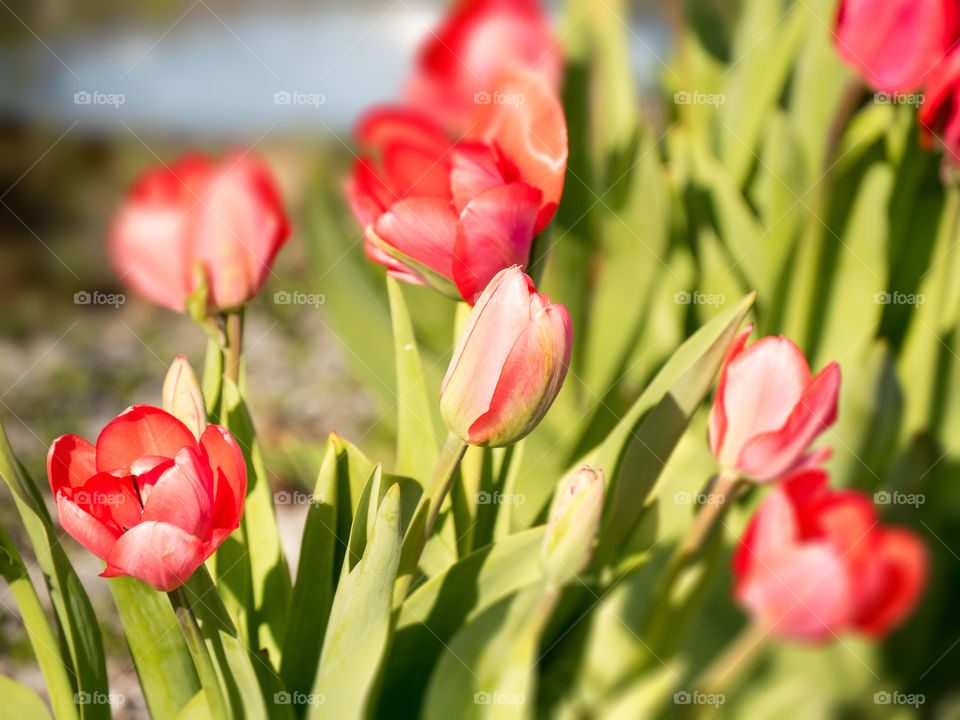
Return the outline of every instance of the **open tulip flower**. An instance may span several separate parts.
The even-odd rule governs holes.
[[[367,114],[358,125],[357,138],[364,152],[347,184],[347,195],[355,215],[364,228],[368,258],[386,267],[390,275],[406,282],[429,286],[447,295],[473,303],[496,272],[514,265],[527,266],[532,239],[551,220],[562,192],[567,156],[567,135],[564,115],[558,99],[538,76],[502,77],[497,91],[512,101],[478,106],[470,132],[454,141],[430,114],[411,108],[379,108]]]
[[[264,285],[276,256],[291,232],[277,188],[267,168],[251,154],[234,153],[217,160],[192,152],[171,164],[148,169],[134,184],[112,221],[109,242],[110,257],[122,280],[151,301],[177,311],[187,310],[187,300],[203,282],[207,286],[207,310],[212,313],[236,308],[255,296]]]
[[[836,362],[832,362],[813,378],[804,355],[792,341],[783,337],[766,337],[746,346],[752,326],[741,333],[727,353],[709,419],[709,441],[711,450],[723,471],[756,481],[769,481],[778,479],[805,465],[812,465],[825,456],[822,452],[808,454],[809,447],[819,434],[835,421],[840,381],[840,369]]]
[[[247,481],[245,461],[238,444],[226,429],[209,424],[198,439],[182,422],[159,408],[137,404],[120,414],[103,429],[94,445],[75,435],[60,436],[50,447],[47,462],[49,479],[62,527],[82,545],[107,563],[103,577],[131,576],[162,592],[181,586],[238,525],[244,508]]]
[[[885,92],[912,92],[935,80],[941,63],[960,36],[960,9],[955,0],[842,0],[839,9],[836,31],[836,46],[840,57],[858,70],[872,87]]]
[[[909,614],[917,602],[925,584],[928,562],[925,546],[913,533],[897,528],[882,528],[870,497],[854,491],[831,491],[825,471],[809,468],[783,481],[767,496],[754,515],[733,557],[736,599],[760,625],[780,637],[809,641],[828,640],[838,633],[853,631],[876,637],[885,635]]]
[[[532,282],[517,266],[498,273],[483,292],[470,314],[441,387],[441,412],[450,432],[470,444],[496,447],[515,443],[532,431],[546,413],[561,388],[569,365],[572,342],[572,324],[566,308],[536,291]]]
[[[411,102],[441,119],[447,127],[456,132],[467,129],[476,104],[491,104],[497,101],[493,94],[496,80],[507,70],[540,75],[554,91],[559,88],[563,62],[558,43],[543,9],[536,0],[461,0],[421,47],[413,76],[407,87],[407,94]]]

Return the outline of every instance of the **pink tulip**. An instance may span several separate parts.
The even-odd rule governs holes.
[[[180,587],[236,528],[243,512],[247,481],[245,461],[238,444],[226,429],[216,425],[206,426],[199,439],[181,422],[163,410],[145,405],[134,405],[104,427],[95,445],[75,435],[60,436],[50,447],[47,462],[49,480],[63,528],[83,546],[107,563],[102,577],[131,576],[162,592]]]
[[[736,339],[729,350],[721,373],[716,395],[709,419],[709,440],[711,451],[723,470],[757,481],[776,480],[801,467],[823,458],[823,453],[805,454],[815,438],[835,421],[840,380],[840,367],[833,361],[813,378],[803,354],[793,342],[783,337],[765,337],[745,348],[752,325]]]
[[[289,236],[290,229],[276,185],[266,167],[250,155],[235,153],[217,161],[199,154],[187,154],[169,166],[152,167],[139,177],[113,218],[109,241],[110,257],[122,280],[151,301],[174,310],[185,311],[187,298],[195,291],[201,277],[208,287],[208,311],[215,312],[238,307],[256,295],[265,283],[276,255]]]
[[[734,597],[755,620],[779,637],[811,641],[826,640],[844,631],[856,631],[874,637],[885,635],[905,618],[919,601],[928,573],[927,549],[916,535],[904,529],[882,527],[870,498],[856,491],[831,491],[825,471],[809,468],[783,481],[766,497],[751,520],[733,557]]]
[[[555,93],[559,88],[563,62],[558,41],[550,27],[549,20],[537,0],[460,0],[438,28],[432,31],[420,52],[413,77],[406,90],[410,101],[440,119],[445,126],[458,133],[468,129],[475,105],[495,102],[496,80],[506,72],[539,75]]]
[[[512,265],[527,266],[532,239],[552,218],[562,191],[567,155],[567,135],[563,112],[555,95],[535,76],[503,79],[501,87],[523,103],[479,106],[472,133],[454,143],[430,114],[409,108],[379,108],[367,114],[358,125],[357,138],[365,150],[345,188],[355,215],[365,229],[367,257],[386,267],[389,275],[406,282],[429,286],[446,295],[473,303],[496,273]]]
[[[451,432],[469,444],[494,447],[512,444],[530,433],[546,413],[561,388],[569,365],[572,341],[572,328],[569,314],[563,305],[550,302],[549,297],[536,292],[532,282],[517,266],[499,272],[488,285],[472,310],[454,353],[441,388],[440,404],[443,418]]]
[[[839,9],[836,31],[836,47],[841,57],[860,72],[872,87],[885,92],[912,92],[932,81],[939,72],[939,65],[960,35],[960,15],[956,0],[843,0]]]

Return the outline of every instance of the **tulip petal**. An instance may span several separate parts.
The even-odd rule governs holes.
[[[194,434],[180,421],[161,409],[145,405],[134,405],[123,412],[107,425],[100,434],[96,443],[96,457],[97,471],[110,472],[116,471],[129,472],[132,465],[143,456],[174,457],[184,446],[199,450]]]
[[[784,551],[797,541],[799,529],[794,509],[786,492],[778,488],[767,496],[758,508],[739,543],[733,557],[733,572],[738,584],[750,575],[751,570],[767,556],[776,555]]]
[[[213,478],[210,468],[198,451],[185,446],[177,453],[174,465],[165,470],[154,485],[143,509],[142,522],[157,521],[177,526],[189,534],[204,538],[210,528],[213,514]]]
[[[213,516],[211,522],[211,542],[216,546],[239,526],[244,507],[247,484],[247,476],[245,460],[239,446],[231,434],[219,425],[209,425],[200,438],[200,444],[204,459],[211,469],[214,481],[213,492]]]
[[[64,530],[86,549],[101,559],[106,560],[121,534],[120,530],[113,530],[81,508],[62,493],[59,493],[56,498],[57,509],[59,521]]]
[[[142,507],[131,476],[118,477],[109,473],[99,473],[87,481],[83,487],[75,490],[71,499],[82,509],[101,522],[110,529],[118,533],[135,526],[140,523]]]
[[[865,604],[857,621],[858,628],[873,636],[882,636],[905,617],[916,604],[926,583],[929,561],[926,548],[917,536],[908,531],[894,528],[882,531],[876,557],[880,567],[881,579],[872,597],[864,598]]]
[[[62,435],[51,444],[47,457],[48,480],[54,497],[58,496],[58,491],[63,488],[79,488],[97,472],[96,463],[96,449],[90,442],[76,435]]]
[[[469,303],[474,303],[494,275],[501,270],[513,266],[525,267],[528,261],[541,195],[539,190],[523,183],[512,183],[487,190],[469,202],[460,215],[453,264],[453,277],[461,296]]]
[[[727,425],[726,415],[724,409],[727,369],[735,357],[742,351],[747,340],[753,329],[753,325],[749,324],[733,341],[727,351],[722,368],[714,401],[709,415],[708,438],[711,451],[715,457],[719,457],[720,449],[722,445]]]
[[[100,576],[107,577],[129,576],[138,579],[159,591],[168,592],[182,585],[213,551],[212,546],[178,527],[164,522],[151,521],[142,523],[124,534],[118,539],[106,560],[107,566]]]
[[[807,448],[818,435],[835,421],[840,381],[840,368],[835,362],[825,367],[809,384],[787,419],[779,429],[756,435],[749,440],[740,454],[738,466],[746,476],[765,480],[774,479],[787,473],[801,461]]]

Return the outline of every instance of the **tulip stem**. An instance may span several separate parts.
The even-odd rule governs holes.
[[[735,684],[753,665],[757,657],[767,646],[769,631],[768,627],[751,623],[734,639],[700,677],[694,686],[701,692],[713,694],[723,692]]]
[[[227,312],[225,318],[226,340],[224,351],[225,359],[224,376],[232,381],[239,387],[240,364],[242,348],[242,340],[243,318],[242,309]]]
[[[187,595],[182,586],[168,593],[168,595],[194,663],[201,685],[204,690],[211,716],[214,720],[227,719],[229,715],[218,677]]]
[[[403,539],[397,580],[394,589],[394,604],[398,605],[404,598],[412,582],[420,556],[439,514],[440,508],[451,487],[454,478],[468,445],[451,433],[443,447],[430,480],[419,501]]]

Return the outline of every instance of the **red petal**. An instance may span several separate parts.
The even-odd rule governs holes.
[[[86,440],[75,435],[63,435],[55,440],[50,446],[47,457],[48,479],[54,498],[61,488],[76,488],[81,486],[96,473],[96,451],[94,446]]]
[[[209,425],[200,438],[201,451],[214,476],[214,486],[213,495],[214,509],[211,524],[212,542],[216,547],[228,535],[238,527],[244,508],[247,483],[246,463],[240,448],[231,434],[221,426]]]
[[[120,536],[107,559],[107,566],[101,576],[105,577],[130,576],[142,581],[159,591],[168,592],[181,586],[215,549],[211,545],[173,525],[162,522],[144,522]]]
[[[915,534],[902,529],[890,529],[882,532],[875,561],[880,565],[881,580],[873,595],[862,599],[862,611],[856,623],[860,629],[873,636],[881,636],[887,633],[912,611],[921,596],[929,570],[929,561],[925,545]]]
[[[120,535],[120,531],[110,529],[103,523],[92,516],[66,497],[62,492],[56,498],[59,521],[64,530],[86,549],[101,559],[106,560]]]
[[[199,452],[189,447],[183,447],[176,456],[174,465],[166,470],[155,483],[145,503],[142,515],[142,522],[157,521],[177,526],[189,534],[205,539],[210,527],[213,514],[213,476],[209,467]]]
[[[461,296],[469,303],[473,304],[492,278],[501,270],[513,266],[525,267],[528,261],[541,194],[539,190],[522,183],[514,183],[487,190],[468,203],[461,214],[458,225],[453,266],[454,279]]]
[[[386,244],[415,262],[452,281],[453,250],[457,231],[457,217],[450,203],[443,198],[407,198],[394,204],[375,223],[374,232]],[[402,261],[393,258],[389,267],[395,265],[417,276],[416,268],[406,267]],[[377,257],[370,258],[379,261]]]
[[[97,470],[103,472],[121,471],[128,474],[132,464],[144,456],[175,457],[181,448],[188,447],[198,450],[197,442],[191,431],[180,421],[161,409],[145,405],[134,405],[122,413],[105,427],[98,437],[96,445]]]

